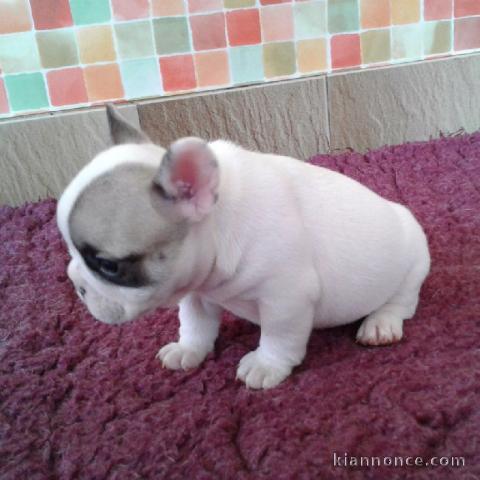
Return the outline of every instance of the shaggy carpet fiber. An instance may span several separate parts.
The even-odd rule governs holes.
[[[198,370],[186,373],[163,370],[155,357],[159,347],[176,338],[178,325],[176,311],[161,310],[120,327],[100,324],[86,312],[66,276],[67,254],[55,224],[55,202],[51,200],[16,208],[0,208],[0,475],[2,479],[247,479],[254,478],[285,479],[479,479],[480,471],[480,133],[379,149],[368,154],[319,155],[311,161],[354,177],[386,197],[410,206],[428,234],[432,257],[432,271],[422,291],[418,313],[405,326],[405,337],[400,344],[381,348],[366,348],[354,343],[358,322],[350,326],[313,332],[305,361],[282,386],[269,391],[250,391],[234,378],[239,359],[258,344],[259,328],[226,313],[215,351]],[[388,466],[417,455],[426,463],[434,457],[464,457],[464,467]],[[362,457],[380,457],[381,467],[354,466]]]

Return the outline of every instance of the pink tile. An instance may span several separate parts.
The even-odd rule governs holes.
[[[114,18],[117,20],[128,20],[142,18],[149,16],[149,0],[111,0],[112,4]]]
[[[47,80],[51,102],[53,106],[59,106],[83,103],[88,101],[83,72],[81,68],[76,67],[58,70],[54,70],[47,73]]]
[[[223,6],[222,0],[188,0],[188,8],[190,13],[206,12],[216,10],[222,10]],[[167,1],[169,0],[162,0]]]
[[[280,5],[276,6],[261,9],[261,19],[262,37],[264,42],[274,41],[291,40],[294,34],[293,25],[293,17],[291,5]]]
[[[190,16],[190,21],[192,33],[193,43],[195,50],[203,50],[223,48],[226,46],[225,23],[225,18],[223,12],[206,15],[200,15]]]
[[[232,46],[251,45],[261,43],[261,32],[259,14],[259,9],[242,9],[228,12],[226,13],[228,36],[230,45]]]
[[[333,69],[348,68],[360,65],[361,63],[361,57],[360,36],[357,34],[344,34],[340,35],[336,35],[331,38],[331,55],[332,67]]]
[[[61,28],[69,26],[73,23],[69,4],[68,0],[30,0],[31,9],[35,27],[38,30]]]
[[[474,49],[480,48],[480,17],[472,17],[470,18],[464,18],[456,19],[454,27],[455,32],[454,41],[454,47],[455,51]]]
[[[476,15],[480,15],[480,0],[454,0],[454,9],[455,17],[460,17]]]
[[[452,17],[453,0],[424,0],[424,14],[425,20],[433,20],[448,19]]]
[[[9,107],[5,89],[3,79],[0,79],[0,114],[4,114],[9,112]]]
[[[195,69],[192,55],[182,55],[178,56],[172,56],[160,58],[160,68],[165,92],[183,91],[195,89],[196,85]]]

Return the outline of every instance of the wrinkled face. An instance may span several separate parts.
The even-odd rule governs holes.
[[[71,184],[59,203],[59,223],[67,241],[72,259],[68,268],[68,274],[75,286],[76,291],[96,318],[107,323],[120,323],[134,318],[142,313],[158,306],[175,302],[175,273],[181,272],[180,257],[182,244],[187,232],[187,221],[174,221],[163,216],[152,204],[151,191],[153,178],[159,165],[137,160],[145,155],[143,148],[155,153],[153,146],[125,146],[115,148],[98,157],[91,165],[108,163],[109,158],[123,159],[106,171],[100,171],[77,195],[72,203],[68,206],[69,192],[78,187],[78,181]],[[129,155],[133,155],[135,161],[128,161]]]

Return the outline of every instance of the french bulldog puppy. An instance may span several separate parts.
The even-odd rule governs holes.
[[[421,286],[429,270],[430,260],[426,236],[409,209],[387,200],[344,175],[283,156],[252,152],[226,141],[207,142],[194,137],[177,140],[166,149],[151,143],[143,133],[126,123],[110,105],[107,109],[112,137],[116,145],[97,155],[72,181],[58,202],[58,224],[72,257],[67,271],[78,293],[94,317],[109,324],[119,324],[159,307],[179,304],[179,340],[162,347],[157,355],[167,369],[188,369],[197,367],[214,347],[223,308],[260,326],[261,334],[258,348],[241,358],[236,375],[251,388],[271,388],[281,383],[303,361],[311,329],[343,325],[364,317],[356,338],[364,345],[384,345],[401,340],[403,321],[414,316]]]

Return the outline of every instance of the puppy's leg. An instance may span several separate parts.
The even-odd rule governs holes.
[[[418,302],[420,288],[428,272],[430,263],[428,251],[409,273],[401,285],[397,293],[384,305],[366,317],[362,323],[357,333],[357,341],[362,344],[366,345],[375,346],[385,345],[400,341],[403,335],[403,321],[412,317],[415,313]]]
[[[209,352],[213,350],[215,341],[217,337],[221,315],[221,308],[203,300],[196,295],[191,294],[182,299],[179,305],[179,315],[180,325],[178,342],[173,342],[168,344],[159,350],[157,357],[161,360],[164,367],[171,369],[188,369],[197,367],[204,359]]]
[[[237,372],[237,377],[246,383],[248,387],[256,389],[274,387],[284,380],[291,372],[293,367],[300,364],[305,356],[307,343],[312,329],[313,321],[313,308],[308,303],[292,305],[286,305],[279,300],[278,305],[261,308],[261,336],[258,348],[244,356],[241,360]]]

